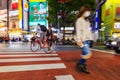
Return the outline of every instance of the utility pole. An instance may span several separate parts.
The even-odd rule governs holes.
[[[28,18],[28,24],[27,22],[28,26],[28,31],[30,34],[30,28],[29,23],[30,15],[29,17],[30,13],[29,10],[30,6],[29,5],[30,5],[30,1],[28,0],[27,0],[28,4],[28,15],[27,14]]]
[[[107,1],[105,0],[96,0],[97,2],[96,17],[95,29],[98,33],[99,40],[100,38],[101,40],[101,35],[100,28],[101,30],[101,25],[102,19],[101,21],[102,9],[102,5]]]
[[[9,1],[11,0],[7,0],[7,30],[9,30],[9,3],[10,5]]]

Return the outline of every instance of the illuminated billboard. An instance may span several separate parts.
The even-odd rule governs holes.
[[[31,0],[30,0],[29,7],[29,26],[36,26],[39,22],[42,26],[43,25],[47,26],[47,19],[46,18],[48,13],[47,9],[47,5],[46,0],[33,0],[35,1]]]
[[[23,18],[22,22],[23,24],[22,29],[24,30],[28,30],[28,1],[27,0],[23,0]]]

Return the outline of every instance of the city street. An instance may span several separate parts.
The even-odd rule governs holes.
[[[0,80],[120,80],[120,0],[0,0]],[[92,51],[92,57],[90,56]],[[56,45],[52,45],[52,43],[55,44]]]
[[[111,54],[109,52],[99,51],[93,50],[93,56],[88,62],[88,69],[89,69],[91,73],[90,74],[86,74],[77,71],[75,66],[77,61],[79,60],[81,52],[77,46],[67,46],[57,45],[56,47],[57,53],[46,54],[42,51],[36,52],[31,52],[29,48],[29,43],[13,43],[9,44],[0,44],[0,46],[3,46],[0,49],[0,80],[120,80],[120,65],[119,60],[120,62],[120,56]]]

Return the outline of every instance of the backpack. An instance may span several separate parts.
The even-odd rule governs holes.
[[[46,26],[42,25],[40,25],[41,31],[46,32],[47,30]]]

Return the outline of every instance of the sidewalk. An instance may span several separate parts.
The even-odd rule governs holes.
[[[107,47],[103,45],[94,45],[92,48],[93,50],[102,52],[106,52],[112,54],[116,54],[118,53],[114,53],[116,52],[112,49],[105,48]]]
[[[95,45],[94,44],[93,49],[105,50],[109,51],[113,49],[111,49],[106,48],[106,46],[102,45]]]

